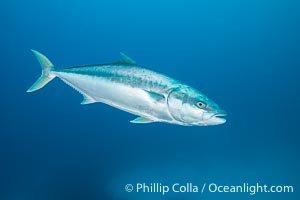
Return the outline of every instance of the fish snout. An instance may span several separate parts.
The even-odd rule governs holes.
[[[227,116],[227,112],[223,110],[218,110],[217,112],[207,113],[203,115],[203,121],[204,121],[206,125],[215,125],[222,124],[226,122],[226,119],[223,117]]]

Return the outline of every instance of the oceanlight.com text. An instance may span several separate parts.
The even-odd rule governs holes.
[[[243,193],[251,195],[254,195],[258,193],[294,193],[294,187],[291,185],[270,185],[258,183],[253,184],[245,183],[240,184],[236,185],[229,185],[214,183],[215,182],[209,183],[195,184],[190,182],[184,183],[180,183],[164,184],[159,182],[153,183],[147,183],[143,182],[145,183],[127,184],[124,186],[126,192],[147,193],[158,193],[162,195],[165,195],[169,193],[201,193],[199,194],[208,193]]]

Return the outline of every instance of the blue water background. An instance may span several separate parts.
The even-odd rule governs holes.
[[[0,200],[38,199],[53,200],[150,199],[299,199],[299,165],[300,61],[300,25],[299,2],[291,0],[230,0],[168,1],[156,0],[148,1],[126,0],[97,1],[93,0],[55,1],[12,0],[0,2],[1,30],[1,60],[0,183]],[[58,67],[109,62],[118,60],[120,50],[142,65],[182,81],[198,89],[218,103],[228,114],[226,124],[212,127],[187,127],[158,123],[139,125],[129,123],[135,116],[100,103],[81,106],[82,96],[57,78],[40,91],[28,94],[26,90],[40,75],[40,66],[29,49],[41,51]],[[123,190],[126,183],[157,182],[168,184],[175,182],[200,184],[213,182],[225,185],[237,185],[246,182],[250,184],[294,185],[294,193],[270,193],[251,195],[242,193],[173,194],[127,193]]]

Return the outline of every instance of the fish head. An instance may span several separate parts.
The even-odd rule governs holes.
[[[192,126],[193,125],[200,126],[217,125],[225,123],[227,119],[223,118],[228,114],[224,110],[220,109],[218,105],[200,92],[190,87],[181,87],[174,89],[170,92],[167,100],[169,112],[173,119],[178,121],[183,124]]]

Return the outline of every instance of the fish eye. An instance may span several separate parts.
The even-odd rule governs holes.
[[[198,103],[197,101],[197,106],[200,108],[205,108],[206,106],[206,104],[204,102],[200,101]]]

